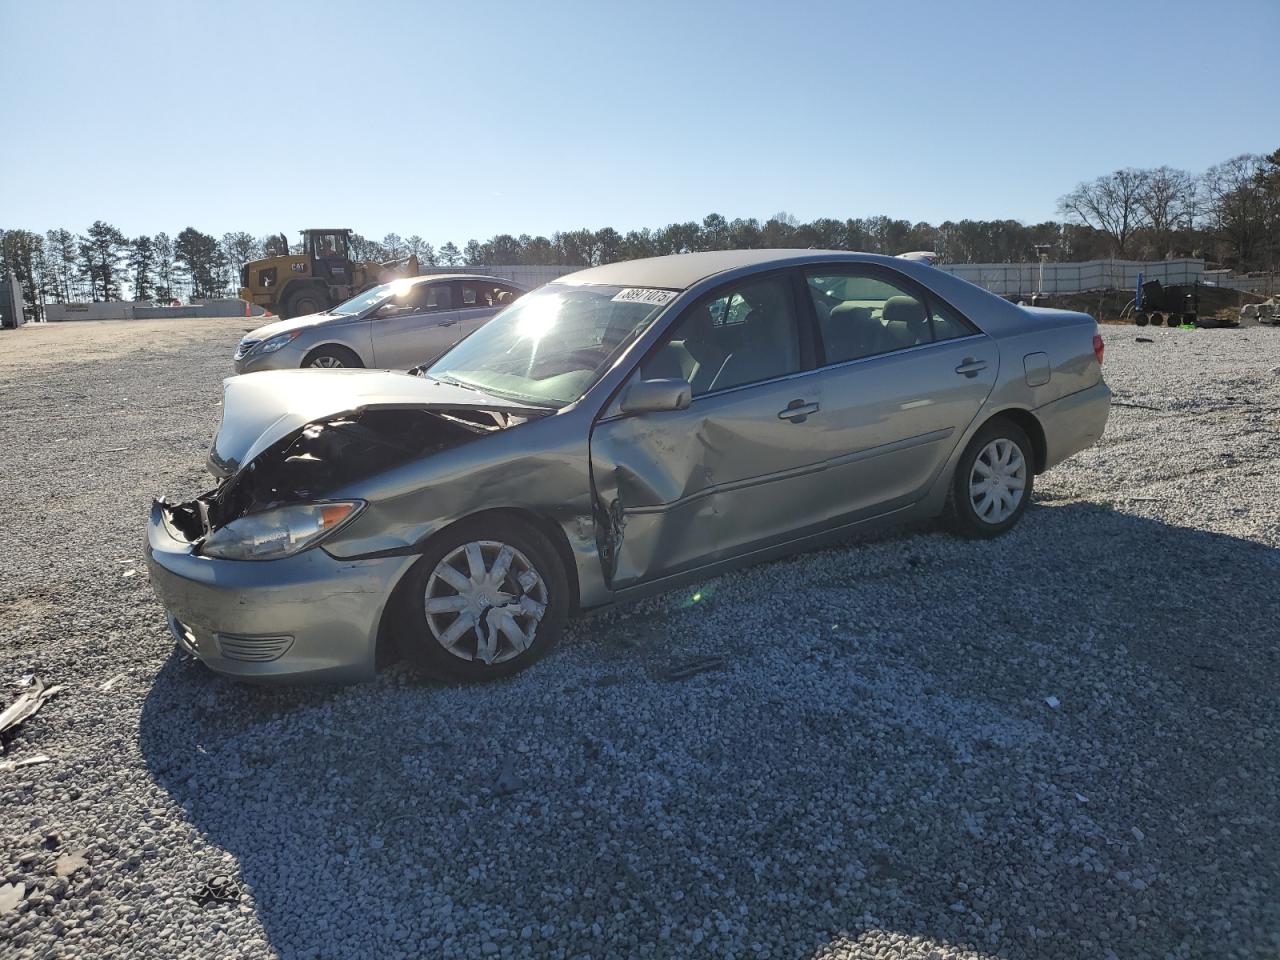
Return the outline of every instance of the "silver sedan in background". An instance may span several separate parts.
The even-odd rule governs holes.
[[[408,369],[437,357],[526,292],[523,288],[507,280],[468,274],[445,274],[403,279],[376,286],[323,312],[272,322],[250,332],[240,341],[234,356],[236,373],[304,367],[376,367],[386,369]]]
[[[990,539],[1012,528],[1028,508],[1035,476],[1100,438],[1110,409],[1098,326],[1087,314],[1018,306],[926,264],[872,255],[794,250],[703,253],[618,263],[578,272],[528,294],[417,375],[354,370],[282,371],[226,380],[222,424],[209,457],[217,488],[188,503],[155,502],[148,531],[151,577],[179,644],[214,669],[246,678],[368,678],[385,637],[420,669],[453,681],[504,676],[537,660],[555,644],[571,612],[619,602],[840,538],[873,524],[939,517],[959,536]]]

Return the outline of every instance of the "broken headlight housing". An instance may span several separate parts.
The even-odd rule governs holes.
[[[239,560],[272,560],[291,556],[315,545],[353,519],[365,505],[364,501],[355,500],[297,504],[268,510],[243,516],[212,532],[200,547],[200,554],[213,558]]]

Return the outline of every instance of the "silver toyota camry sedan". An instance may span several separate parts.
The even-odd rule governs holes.
[[[366,679],[389,648],[437,677],[461,681],[500,677],[527,666],[553,648],[568,616],[823,543],[871,524],[940,516],[956,535],[986,539],[1010,530],[1028,508],[1035,476],[1100,438],[1110,409],[1098,327],[1086,314],[1019,307],[926,264],[878,256],[816,251],[736,251],[637,260],[584,270],[526,295],[418,374],[346,370],[280,371],[226,380],[223,419],[208,462],[218,485],[193,502],[155,502],[148,531],[151,576],[179,645],[216,670],[246,678]]]
[[[307,367],[368,367],[408,369],[437,357],[526,292],[513,282],[486,276],[451,274],[402,279],[377,286],[323,312],[269,323],[246,334],[234,353],[236,373]]]

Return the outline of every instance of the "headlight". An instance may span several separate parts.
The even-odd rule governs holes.
[[[206,538],[200,551],[204,555],[217,558],[239,560],[268,560],[291,556],[318,543],[355,517],[366,503],[357,500],[292,505],[242,517],[215,531]]]
[[[266,354],[275,352],[282,348],[300,335],[301,331],[294,331],[271,337],[261,342],[253,351],[258,354]]]

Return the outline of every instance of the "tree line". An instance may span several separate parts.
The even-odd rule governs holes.
[[[1276,271],[1280,260],[1280,150],[1264,156],[1244,153],[1197,174],[1168,167],[1120,170],[1080,184],[1058,200],[1058,219],[1028,225],[1016,220],[948,220],[938,225],[880,216],[847,219],[819,218],[804,224],[784,211],[762,221],[709,214],[700,220],[623,232],[610,227],[564,231],[547,236],[499,234],[486,241],[470,240],[460,249],[452,240],[436,247],[419,236],[390,233],[379,240],[353,234],[354,258],[384,262],[415,256],[423,266],[506,265],[588,266],[634,258],[708,250],[752,248],[800,248],[841,249],[890,254],[916,250],[934,251],[944,263],[1030,262],[1043,252],[1052,261],[1079,261],[1112,257],[1151,260],[1193,255],[1241,271]],[[281,235],[258,237],[242,230],[216,237],[189,226],[173,237],[164,232],[130,238],[113,225],[97,220],[80,235],[61,228],[41,233],[23,229],[0,230],[0,275],[12,269],[23,286],[29,318],[36,319],[48,302],[212,298],[237,295],[240,267],[248,261],[302,250]]]

